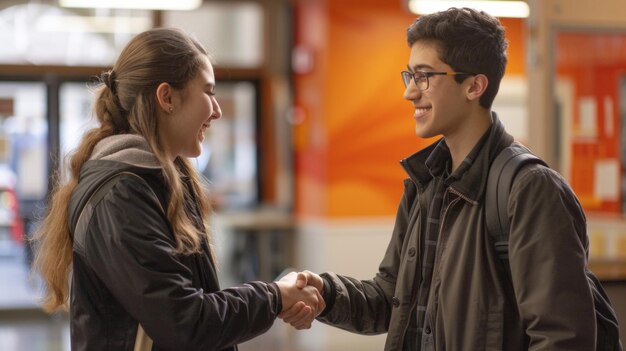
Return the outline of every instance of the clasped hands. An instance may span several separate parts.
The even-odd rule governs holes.
[[[286,323],[290,324],[297,329],[309,329],[314,319],[325,309],[326,305],[322,296],[323,292],[323,279],[318,275],[309,271],[298,272],[291,272],[276,282],[280,290],[282,297],[283,310],[278,317],[282,319]]]

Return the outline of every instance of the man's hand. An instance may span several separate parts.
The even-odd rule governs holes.
[[[306,277],[300,277],[300,273],[292,272],[276,282],[280,290],[282,297],[283,310],[279,315],[285,322],[290,324],[297,329],[309,329],[315,317],[321,313],[325,307],[325,303],[318,289],[314,286],[307,286],[306,281]],[[287,319],[284,314],[288,311]]]
[[[319,315],[325,308],[325,303],[321,295],[323,292],[323,279],[318,275],[309,271],[305,271],[298,273],[292,272],[280,280],[293,282],[296,287],[303,290],[314,288],[318,295],[321,302],[321,307],[314,311],[303,302],[298,302],[290,307],[283,304],[284,308],[278,317],[282,319],[285,323],[289,323],[297,329],[306,329],[310,328],[313,319]]]

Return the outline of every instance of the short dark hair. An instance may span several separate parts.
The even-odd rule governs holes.
[[[505,36],[505,31],[498,19],[481,11],[468,8],[451,8],[447,10],[422,16],[417,19],[407,30],[407,40],[410,47],[418,41],[431,42],[436,45],[440,59],[456,71],[460,71],[486,75],[488,79],[488,87],[480,99],[481,107],[490,108],[496,95],[507,64],[506,50],[508,46]],[[456,76],[457,82],[462,82],[468,76]]]

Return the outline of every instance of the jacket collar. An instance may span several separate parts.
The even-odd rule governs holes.
[[[486,139],[483,144],[471,166],[456,179],[452,179],[449,185],[462,195],[472,201],[479,202],[484,194],[490,165],[500,151],[510,145],[513,141],[513,137],[506,132],[503,125],[499,120],[495,112],[492,112],[492,124],[486,133]],[[442,138],[432,144],[408,157],[400,162],[409,176],[418,186],[423,187],[433,179],[433,170],[439,169],[448,162],[450,156],[442,154],[438,152],[433,153],[440,143],[445,142],[445,138]]]

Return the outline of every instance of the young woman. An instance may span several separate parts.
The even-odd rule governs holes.
[[[100,76],[103,83],[97,92],[95,113],[101,125],[86,134],[70,160],[71,178],[66,184],[57,186],[37,237],[39,244],[35,267],[46,281],[45,310],[52,311],[69,306],[72,350],[134,350],[147,343],[148,349],[209,350],[236,349],[236,344],[265,332],[283,309],[292,306],[300,309],[300,328],[307,328],[325,304],[315,288],[300,290],[295,287],[293,274],[288,280],[271,283],[253,282],[220,291],[210,241],[210,230],[207,224],[210,207],[199,176],[186,158],[200,155],[205,130],[222,115],[214,95],[215,83],[214,72],[206,52],[198,42],[180,31],[172,29],[153,29],[135,36],[121,53],[112,70]]]

